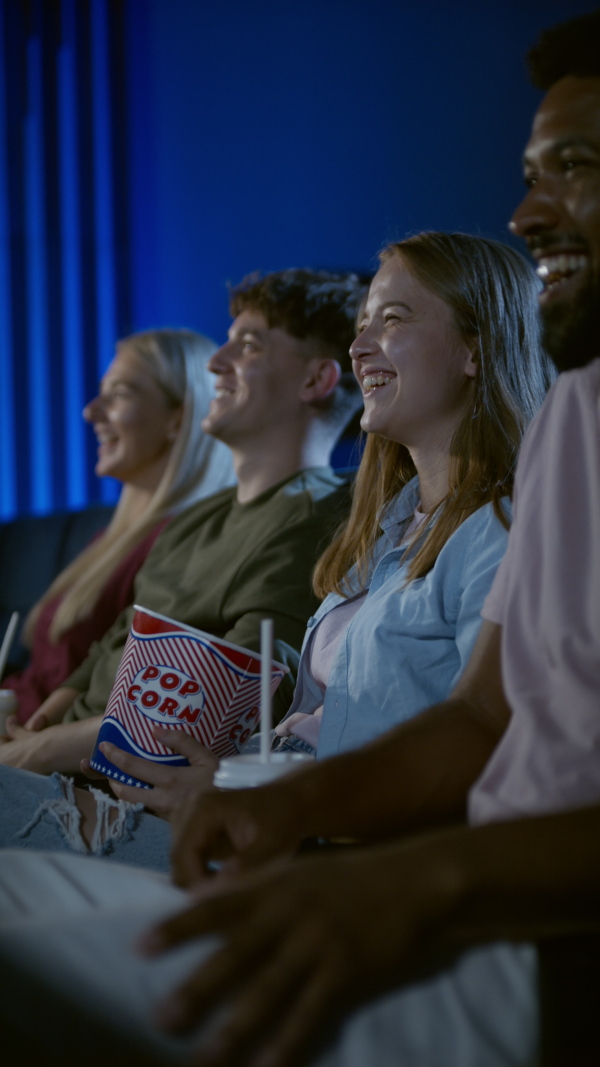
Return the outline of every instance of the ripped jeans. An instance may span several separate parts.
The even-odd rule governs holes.
[[[169,823],[144,811],[142,803],[134,804],[114,798],[98,789],[89,788],[96,801],[96,825],[89,847],[81,834],[81,814],[76,804],[73,780],[57,773],[48,777],[0,764],[0,848],[24,848],[37,850],[75,852],[99,857],[168,873],[171,836]]]

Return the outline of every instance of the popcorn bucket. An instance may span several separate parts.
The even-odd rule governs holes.
[[[188,765],[188,760],[155,740],[151,732],[154,725],[175,730],[183,730],[222,757],[239,753],[260,722],[261,655],[136,605],[133,621],[90,762],[93,769],[109,777],[143,788],[152,788],[148,784],[124,773],[111,763],[99,749],[99,743],[107,741],[132,754],[169,766]],[[271,668],[271,693],[275,691],[289,668],[273,660]]]

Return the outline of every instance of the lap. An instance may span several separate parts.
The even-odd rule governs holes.
[[[49,777],[22,770],[0,765],[0,808],[2,815],[0,826],[0,848],[85,853],[91,852],[79,831],[79,817],[70,780],[58,774]],[[112,806],[117,822],[106,822],[106,830],[92,850],[110,860],[168,873],[171,838],[170,826],[166,821],[141,810],[138,805],[127,804],[102,793],[100,800],[103,810]]]
[[[375,1061],[378,1067],[531,1067],[536,1061],[538,1034],[537,959],[533,946],[498,943],[463,954],[451,968],[426,981],[408,986],[385,997],[352,1015],[344,1026],[337,1042],[318,1062],[318,1067],[361,1067]]]
[[[136,955],[134,941],[151,922],[186,905],[191,898],[161,875],[85,857],[6,852],[0,873],[0,952],[6,965],[4,980],[10,983],[11,966],[27,968],[83,1012],[93,1005],[97,1016],[169,1063],[188,1062],[198,1035],[177,1039],[159,1034],[153,1023],[154,1005],[177,985],[214,950],[217,942],[211,938],[191,943],[151,962]],[[318,1067],[363,1067],[368,1062],[383,1067],[522,1067],[534,1062],[537,1026],[536,961],[532,947],[500,944],[464,954],[452,968],[428,981],[399,990],[354,1013],[346,1022],[335,1045],[317,1060]],[[15,904],[15,886],[19,886],[20,900]]]

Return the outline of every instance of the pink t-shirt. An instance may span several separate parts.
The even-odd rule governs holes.
[[[600,801],[600,358],[586,367],[561,375],[525,437],[516,475],[514,518],[507,549],[482,613],[485,618],[502,626],[502,667],[506,694],[513,713],[508,729],[470,795],[469,816],[473,824],[582,806]]]

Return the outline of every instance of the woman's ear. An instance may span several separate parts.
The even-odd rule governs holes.
[[[307,365],[307,374],[300,395],[301,399],[311,403],[317,403],[327,399],[334,391],[341,377],[341,366],[335,359],[318,359],[314,358]]]
[[[464,370],[466,376],[473,378],[477,377],[480,358],[480,340],[478,336],[469,339],[466,343],[466,348]]]
[[[174,409],[170,418],[167,430],[167,439],[174,442],[179,435],[181,428],[183,416],[183,405],[180,405]]]

